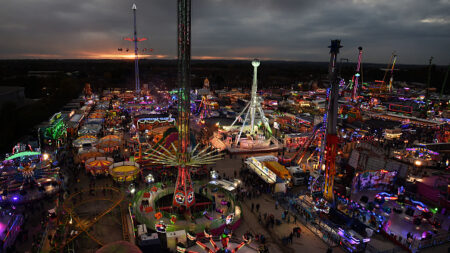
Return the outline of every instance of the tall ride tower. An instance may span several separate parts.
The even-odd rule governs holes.
[[[136,4],[133,4],[132,8],[133,12],[134,24],[134,34],[133,38],[124,38],[124,40],[130,41],[134,42],[135,60],[135,88],[137,93],[141,92],[140,91],[139,69],[139,65],[138,64],[139,60],[137,43],[143,41],[147,40],[147,38],[138,38],[137,34],[136,15],[136,11],[137,9]]]
[[[180,164],[178,168],[178,174],[173,201],[173,206],[186,206],[187,209],[195,203],[194,193],[190,176],[186,163],[188,159],[187,155],[190,147],[189,122],[190,108],[190,72],[191,48],[190,44],[191,38],[191,0],[178,0],[177,4],[178,24],[177,30],[178,34],[178,104],[178,157]]]
[[[177,0],[177,4],[178,26],[177,30],[178,34],[178,117],[177,121],[178,133],[178,144],[177,148],[172,142],[172,146],[173,152],[163,146],[159,146],[160,150],[153,148],[153,152],[150,156],[151,160],[155,163],[178,167],[178,172],[176,184],[174,192],[172,206],[188,212],[191,206],[195,205],[195,196],[189,169],[192,167],[196,167],[207,164],[212,164],[216,161],[221,158],[221,154],[217,153],[216,150],[209,150],[207,147],[198,151],[199,143],[192,149],[190,142],[189,120],[190,114],[190,71],[191,49],[191,0]]]
[[[337,114],[338,106],[339,88],[339,84],[337,80],[336,65],[337,54],[339,53],[339,49],[343,46],[340,45],[340,40],[332,40],[330,47],[329,45],[330,50],[329,77],[331,86],[330,91],[328,98],[327,121],[326,129],[325,160],[325,184],[323,194],[326,200],[332,203],[334,200],[333,190],[334,182],[334,177],[336,172],[335,163],[338,145],[337,126]]]
[[[254,68],[253,75],[253,80],[251,94],[251,98],[250,100],[242,112],[240,113],[232,124],[231,127],[238,121],[245,112],[245,118],[244,120],[235,144],[238,145],[240,140],[241,135],[244,130],[249,118],[250,115],[250,132],[249,130],[250,135],[254,135],[257,131],[255,129],[255,119],[257,118],[257,114],[259,114],[261,120],[264,125],[265,129],[271,134],[271,129],[268,121],[264,114],[261,104],[261,100],[257,93],[257,69],[260,65],[260,60],[256,59],[252,61],[253,70]]]

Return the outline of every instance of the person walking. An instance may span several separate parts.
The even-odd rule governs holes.
[[[251,212],[253,212],[254,208],[254,203],[252,203],[251,206]]]
[[[256,211],[259,212],[259,211],[260,206],[258,202],[256,205]]]

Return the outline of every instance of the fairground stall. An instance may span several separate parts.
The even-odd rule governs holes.
[[[78,157],[80,162],[81,161],[83,164],[87,159],[98,157],[105,156],[104,152],[102,150],[98,150],[95,148],[80,148],[78,152]]]
[[[65,120],[64,116],[60,112],[53,115],[49,120],[48,126],[38,129],[39,136],[42,146],[48,146],[54,148],[60,147],[66,140],[67,134]]]

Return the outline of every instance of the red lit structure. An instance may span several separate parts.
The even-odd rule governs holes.
[[[334,201],[333,187],[334,185],[334,179],[336,172],[335,163],[338,146],[339,139],[338,139],[336,127],[337,127],[337,113],[338,107],[339,85],[337,81],[336,66],[336,61],[339,50],[342,46],[340,44],[340,40],[331,40],[330,51],[329,76],[331,87],[328,99],[327,122],[326,129],[325,148],[325,152],[324,156],[325,160],[325,182],[323,194],[325,199],[330,202]]]

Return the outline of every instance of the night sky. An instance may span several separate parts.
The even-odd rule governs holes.
[[[364,49],[363,61],[367,62],[386,63],[395,49],[399,57],[398,64],[427,64],[429,57],[433,55],[435,64],[450,64],[450,0],[192,0],[192,54],[194,59],[249,59],[257,57],[262,59],[306,61],[328,61],[328,47],[330,39],[340,38],[344,46],[340,56],[356,62],[357,47],[361,45]],[[140,37],[149,37],[148,41],[141,43],[140,48],[155,48],[150,58],[174,59],[176,55],[176,0],[2,0],[0,11],[0,59],[21,58],[126,58],[128,53],[116,51],[119,47],[123,48],[132,47],[131,43],[121,39],[132,36],[132,3],[136,2],[138,10],[138,33]]]

